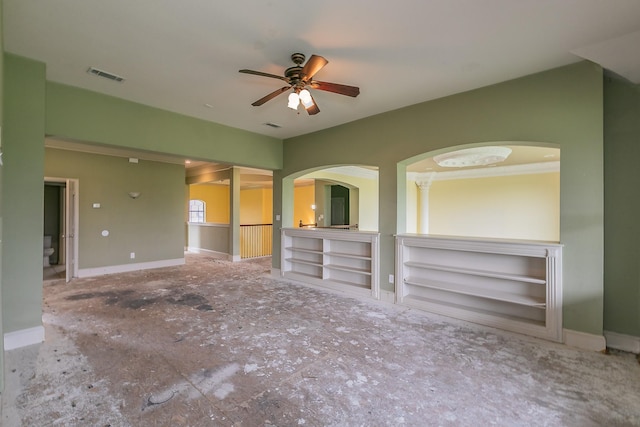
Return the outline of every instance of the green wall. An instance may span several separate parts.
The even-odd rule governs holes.
[[[640,199],[637,186],[640,181],[640,169],[637,164],[637,160],[640,156],[640,88],[613,76],[607,76],[604,80],[604,104],[605,108],[604,123],[605,144],[604,149],[605,193],[605,259],[604,330],[636,336],[640,336],[640,249],[639,243],[640,239]]]
[[[79,179],[79,239],[78,268],[82,269],[184,258],[184,231],[185,169],[183,165],[140,160],[136,163],[131,163],[126,158],[47,148],[45,154],[45,177]],[[140,198],[133,199],[127,194],[132,191],[141,192]],[[109,230],[109,236],[105,237],[101,235],[102,230]],[[93,208],[93,203],[99,203],[101,208]],[[136,254],[135,260],[130,258],[131,251]]]
[[[184,156],[189,158],[215,161],[272,170],[282,168],[282,142],[277,139],[182,115],[82,89],[51,82],[46,82],[46,131],[48,135],[70,138],[80,141],[111,145]]]
[[[266,169],[280,168],[282,164],[282,142],[276,139],[196,119],[84,90],[46,81],[45,65],[40,62],[5,53],[3,72],[5,90],[3,96],[4,110],[2,188],[4,233],[2,257],[2,312],[4,333],[41,326],[44,163],[44,136],[49,135],[85,142],[132,148]],[[166,192],[166,188],[151,189],[168,172],[170,177],[169,199],[176,200],[178,191],[174,184],[177,171],[162,169],[147,170],[141,175],[127,175],[139,180],[135,183],[143,194],[139,200],[117,200],[116,189],[122,189],[133,181],[123,181],[119,173],[110,176],[115,185],[111,188],[81,177],[87,170],[69,164],[64,170],[51,167],[46,174],[72,178],[81,178],[80,195],[90,195],[91,185],[98,187],[99,202],[107,204],[98,212],[86,212],[86,203],[81,210],[81,230],[89,230],[87,235],[79,236],[82,249],[94,244],[98,246],[80,253],[80,268],[87,268],[130,263],[129,252],[136,252],[136,262],[183,257],[184,231],[184,175],[180,190],[181,200],[176,206],[181,223],[179,236],[166,238],[166,230],[149,243],[129,249],[139,243],[121,236],[128,230],[148,234],[159,229],[159,222],[151,220],[140,226],[139,212],[162,211],[165,207],[158,199],[158,191]],[[137,226],[116,224],[112,203],[125,211]],[[119,233],[113,239],[91,240],[94,231],[106,225]],[[168,239],[174,239],[172,245],[160,247]],[[147,166],[141,161],[138,171]],[[139,202],[135,206],[127,202]],[[171,227],[169,236],[175,233]]]
[[[11,55],[4,55],[4,91],[3,168],[2,196],[3,200],[3,229],[2,252],[3,257],[2,282],[3,321],[4,333],[41,326],[42,284],[43,204],[44,185],[42,172],[44,168],[44,127],[45,67],[42,63]]]
[[[281,177],[290,178],[310,169],[341,164],[373,165],[379,167],[381,268],[380,277],[385,278],[394,271],[394,233],[404,231],[405,217],[396,215],[398,203],[404,204],[405,175],[398,171],[398,163],[423,153],[460,145],[500,141],[540,142],[559,145],[562,153],[561,182],[561,242],[565,245],[563,254],[564,282],[564,326],[569,329],[601,335],[603,330],[603,143],[602,69],[593,63],[583,62],[476,90],[408,107],[284,141],[284,166]],[[274,188],[284,185],[283,194],[274,190],[274,205],[281,208],[284,220],[288,219],[290,181],[274,174]],[[279,239],[274,249],[273,266],[278,267],[279,261]],[[392,285],[382,282],[383,289],[391,289]]]
[[[4,80],[4,59],[3,36],[3,25],[2,12],[3,2],[0,0],[0,154],[2,150],[3,118],[3,110],[4,98],[3,94]],[[4,333],[4,329],[2,319],[3,315],[2,304],[2,245],[0,244],[0,337],[3,337]],[[0,339],[0,393],[2,393],[4,389],[4,339]],[[2,241],[2,219],[3,215],[2,206],[2,197],[3,167],[0,166],[0,242]]]

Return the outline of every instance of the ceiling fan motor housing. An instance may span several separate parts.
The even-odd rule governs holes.
[[[292,67],[287,68],[284,74],[286,78],[288,78],[290,83],[292,87],[297,88],[298,91],[302,89],[305,85],[302,81],[302,72],[303,68],[301,65],[306,59],[305,55],[301,53],[295,53],[291,55],[291,59],[296,65]]]
[[[306,58],[304,54],[300,53],[294,53],[291,55],[291,59],[296,65],[300,66],[304,62]]]

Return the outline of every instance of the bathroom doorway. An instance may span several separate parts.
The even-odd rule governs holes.
[[[77,275],[77,258],[78,210],[77,192],[78,181],[73,179],[57,178],[45,178],[44,189],[44,225],[43,248],[43,280],[64,279],[68,282]]]

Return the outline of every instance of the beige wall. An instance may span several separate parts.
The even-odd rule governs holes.
[[[429,192],[429,234],[480,237],[521,239],[559,242],[560,192],[560,172],[550,173],[434,181]]]

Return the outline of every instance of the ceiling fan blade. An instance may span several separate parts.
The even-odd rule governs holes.
[[[285,86],[267,95],[251,104],[253,106],[260,106],[284,92],[290,89],[292,87],[290,86]]]
[[[313,76],[329,62],[323,57],[316,55],[312,55],[302,69],[301,72],[302,81],[306,82],[310,81]]]
[[[318,107],[316,102],[312,95],[310,93],[309,97],[310,96],[313,103],[312,104],[312,105],[307,108],[306,106],[305,108],[306,110],[309,115],[314,115],[319,113],[320,111],[319,107]]]
[[[242,73],[255,75],[283,80],[289,83],[289,78],[272,74],[251,70],[246,69],[242,69],[238,72]]]
[[[315,89],[321,90],[344,95],[353,97],[357,97],[361,91],[358,87],[339,84],[319,81],[311,81],[310,86]]]

